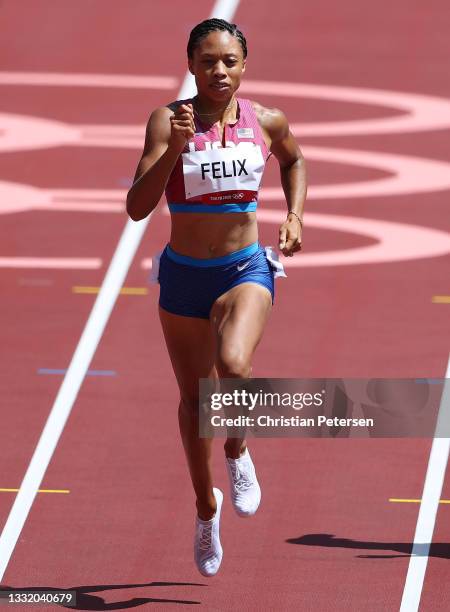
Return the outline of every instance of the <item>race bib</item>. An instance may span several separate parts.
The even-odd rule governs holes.
[[[258,190],[264,168],[264,161],[260,146],[248,141],[235,146],[214,148],[206,151],[195,151],[182,154],[186,200],[192,200],[210,194],[215,194],[214,200],[222,199],[217,195],[230,192],[256,193]]]

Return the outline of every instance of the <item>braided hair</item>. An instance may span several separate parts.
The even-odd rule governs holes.
[[[187,54],[189,58],[193,58],[193,52],[203,38],[207,36],[211,32],[220,30],[221,31],[226,31],[237,38],[242,47],[244,59],[247,57],[247,45],[245,37],[238,28],[236,24],[232,24],[222,19],[212,18],[203,21],[195,26],[191,31],[187,47]]]

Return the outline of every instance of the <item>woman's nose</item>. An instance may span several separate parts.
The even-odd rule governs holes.
[[[226,76],[225,66],[223,62],[221,61],[220,61],[216,63],[214,67],[214,73],[213,71],[214,76],[218,77],[222,76]]]

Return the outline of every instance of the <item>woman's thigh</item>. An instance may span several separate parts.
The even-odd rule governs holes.
[[[215,340],[216,360],[216,366],[220,375],[242,375],[251,365],[251,360],[254,352],[263,335],[264,329],[272,308],[272,297],[270,291],[261,285],[250,282],[245,282],[234,287],[219,297],[215,302],[211,310],[210,319]]]
[[[159,315],[167,347],[182,399],[190,403],[198,401],[198,392],[199,378],[217,378],[217,373],[215,369],[215,341],[209,320],[195,317],[189,317],[173,314],[159,307]]]

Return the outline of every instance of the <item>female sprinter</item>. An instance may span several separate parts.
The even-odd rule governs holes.
[[[257,195],[266,159],[272,152],[280,164],[281,181],[289,214],[279,230],[279,248],[286,257],[301,249],[302,214],[306,191],[304,160],[283,113],[236,96],[246,64],[247,49],[245,38],[235,25],[219,19],[209,19],[197,25],[191,32],[187,49],[189,71],[195,76],[198,94],[190,99],[177,101],[154,111],[148,121],[144,150],[127,201],[127,213],[135,222],[144,218],[157,206],[164,190],[171,215],[171,237],[159,259],[158,279],[160,286],[159,314],[166,343],[180,391],[179,426],[196,498],[197,513],[193,556],[199,571],[206,576],[215,575],[222,560],[219,525],[223,493],[213,485],[210,463],[212,439],[199,438],[198,425],[199,378],[250,378],[253,352],[261,339],[274,299],[274,276],[284,273],[276,255],[259,245],[256,217]],[[240,516],[250,516],[257,510],[261,495],[254,467],[244,439],[228,438],[224,446],[233,506]]]

